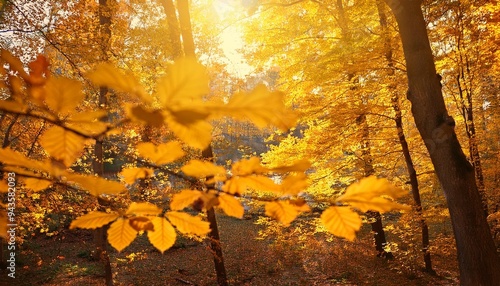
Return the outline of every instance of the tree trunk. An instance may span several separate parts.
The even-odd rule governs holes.
[[[102,262],[104,267],[106,286],[113,286],[112,272],[109,255],[107,249],[107,234],[106,236],[107,227],[103,227],[94,231],[94,239],[96,246],[94,257]],[[99,25],[101,41],[101,47],[102,53],[101,60],[105,61],[108,60],[107,54],[110,48],[111,28],[111,15],[108,0],[99,0]],[[101,177],[104,177],[104,159],[103,142],[101,138],[95,142],[94,150],[93,169],[94,173]],[[101,87],[99,91],[98,106],[101,108],[106,105],[106,96],[108,92],[108,88]],[[104,201],[99,197],[97,198],[98,208],[101,211],[105,211],[105,207],[103,205]]]
[[[176,10],[174,4],[172,0],[161,0],[161,3],[164,9],[165,14],[167,19],[170,40],[172,47],[173,59],[178,58],[182,56],[182,47],[180,37],[179,23],[177,17]]]
[[[210,247],[214,255],[214,264],[217,277],[217,282],[219,286],[225,286],[229,285],[228,283],[223,254],[220,242],[220,239],[217,222],[214,209],[213,207],[207,210],[207,218],[210,224],[211,230],[209,234],[210,242]],[[184,55],[196,57],[195,51],[194,40],[193,41],[189,9],[189,5],[187,0],[178,0],[178,7],[180,27],[182,36],[184,49]],[[205,160],[214,161],[214,157],[211,145],[209,145],[206,149],[202,151],[202,156]]]
[[[402,1],[392,0],[385,0],[392,10],[396,18],[401,36],[406,63],[409,87],[408,98],[412,104],[412,112],[418,129],[430,154],[431,159],[447,200],[456,241],[460,272],[461,285],[480,285],[489,286],[500,285],[500,264],[482,206],[481,198],[477,189],[473,168],[467,160],[457,139],[454,129],[454,121],[448,115],[442,94],[440,80],[436,73],[433,57],[421,8],[421,1],[411,0]]]
[[[423,216],[423,211],[420,196],[417,175],[406,139],[404,133],[402,121],[402,115],[400,107],[400,100],[398,92],[395,87],[394,64],[391,41],[389,35],[386,9],[382,0],[377,0],[377,6],[382,32],[382,36],[384,43],[384,52],[388,68],[388,76],[393,78],[389,87],[389,92],[393,94],[391,99],[393,108],[395,115],[394,121],[396,126],[397,134],[400,143],[407,168],[416,212],[421,226],[422,246],[422,250],[424,258],[425,270],[430,273],[433,273],[431,257],[429,249],[429,233],[428,226]]]

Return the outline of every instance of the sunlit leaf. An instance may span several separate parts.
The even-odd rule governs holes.
[[[141,156],[148,159],[155,164],[160,165],[167,164],[175,161],[181,158],[185,155],[185,152],[183,151],[180,143],[175,141],[171,141],[169,142],[157,145],[149,142],[144,143],[140,143],[136,146],[138,151]]]
[[[152,245],[156,248],[162,253],[167,250],[174,245],[177,235],[174,228],[165,218],[161,217],[153,217],[151,220],[154,226],[154,231],[148,231],[148,238]]]
[[[151,103],[152,99],[150,95],[146,93],[142,86],[136,78],[132,75],[124,72],[113,65],[109,63],[101,63],[96,67],[94,71],[90,72],[87,76],[95,85],[100,86],[104,86],[112,89],[119,92],[129,93],[139,95],[142,100],[146,103]]]
[[[67,180],[75,183],[85,190],[89,191],[91,195],[98,196],[104,194],[117,194],[122,192],[126,190],[125,185],[119,182],[107,180],[103,178],[94,176],[75,174],[77,173],[69,173],[65,176]]]
[[[127,215],[134,214],[138,216],[146,216],[150,215],[151,216],[155,216],[161,213],[162,210],[157,206],[151,203],[147,202],[138,203],[136,202],[132,202],[126,212]]]
[[[0,110],[3,110],[8,112],[19,113],[23,113],[26,111],[27,107],[23,104],[19,102],[11,100],[0,100]]]
[[[286,201],[276,201],[274,202],[269,202],[265,204],[265,214],[270,217],[275,219],[287,226],[296,218],[299,212],[293,205]]]
[[[137,231],[131,226],[128,219],[118,218],[115,222],[111,224],[107,232],[108,236],[108,241],[116,250],[120,252],[129,245],[134,240],[137,235]]]
[[[244,214],[244,208],[240,201],[235,198],[234,196],[223,194],[222,194],[218,196],[219,206],[227,215],[232,216],[238,218],[242,218]]]
[[[307,160],[303,159],[292,163],[293,164],[280,166],[274,168],[270,168],[270,171],[275,172],[281,173],[292,172],[304,172],[308,170],[311,166],[311,163]]]
[[[348,203],[352,206],[364,212],[369,210],[383,212],[389,211],[395,209],[410,209],[410,207],[392,201],[384,196],[395,198],[405,195],[405,191],[392,185],[387,179],[379,179],[374,176],[370,176],[350,185],[347,189],[345,194],[339,197],[336,201],[341,201],[345,203]]]
[[[356,233],[360,228],[362,224],[362,221],[358,214],[350,209],[349,207],[342,207],[334,206],[330,207],[323,212],[321,216],[321,220],[329,232],[337,236],[345,238],[352,241],[356,238]]]
[[[273,180],[267,177],[259,175],[251,175],[253,176],[239,177],[233,177],[224,184],[223,190],[231,194],[242,194],[249,189],[259,191],[276,192],[281,193],[281,186],[276,184]]]
[[[46,171],[50,171],[51,168],[42,162],[36,160],[30,159],[23,154],[19,152],[13,150],[9,148],[0,149],[0,160],[4,165],[21,166],[30,169],[40,169]]]
[[[68,131],[61,127],[57,126],[53,126],[44,133],[40,139],[40,145],[54,158],[63,162],[66,167],[70,167],[76,160],[79,156],[83,150],[85,145],[85,139],[82,137],[72,132]]]
[[[126,168],[121,171],[120,174],[123,178],[124,182],[130,185],[134,184],[136,180],[150,177],[154,174],[154,170],[150,168],[138,167],[132,167],[130,168]]]
[[[56,113],[66,115],[74,112],[77,105],[79,105],[83,100],[85,96],[82,91],[82,84],[78,81],[70,79],[63,77],[50,77],[45,86],[45,102],[50,109]]]
[[[91,229],[95,229],[103,226],[115,220],[119,217],[119,214],[114,212],[109,213],[97,211],[93,211],[77,218],[70,223],[70,229],[78,228]]]
[[[33,178],[28,178],[24,180],[25,188],[30,189],[36,192],[39,191],[41,191],[46,189],[53,183],[50,181],[41,179]]]
[[[181,169],[186,175],[198,178],[205,178],[211,176],[216,176],[220,178],[225,177],[226,171],[224,167],[218,166],[211,162],[194,159],[186,163]]]
[[[183,190],[173,196],[171,201],[170,204],[170,209],[175,210],[173,211],[180,210],[181,210],[189,206],[195,201],[200,198],[202,194],[200,191],[194,190]]]
[[[169,66],[167,71],[167,75],[159,80],[157,86],[157,95],[161,104],[171,110],[176,111],[185,107],[191,106],[195,103],[199,103],[204,95],[208,94],[209,90],[209,80],[207,72],[204,66],[199,63],[195,58],[187,57],[176,60],[175,63]]]
[[[269,171],[270,170],[262,166],[259,158],[257,157],[251,157],[248,159],[243,159],[237,162],[232,165],[231,173],[235,176],[248,176],[246,175],[265,173]]]
[[[294,126],[296,119],[292,112],[285,107],[284,102],[284,97],[283,93],[276,91],[272,92],[264,85],[258,85],[254,90],[248,93],[241,92],[233,95],[229,100],[228,104],[218,109],[216,107],[211,109],[219,112],[219,115],[229,115],[236,119],[243,119],[252,121],[256,125],[261,128],[270,125],[277,127],[282,130],[285,131]]]
[[[303,173],[300,173],[296,174],[289,175],[282,180],[281,186],[281,192],[285,194],[297,195],[299,193],[307,188],[308,186],[307,176]]]
[[[165,213],[168,219],[181,233],[188,234],[193,234],[202,236],[207,234],[210,230],[209,223],[204,221],[198,216],[192,216],[186,213],[174,211]]]
[[[212,126],[208,122],[200,120],[196,120],[194,121],[188,118],[169,116],[166,118],[166,122],[170,130],[181,140],[191,147],[204,150],[210,144],[212,137],[211,139]]]

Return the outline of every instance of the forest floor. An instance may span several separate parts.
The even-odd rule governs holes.
[[[429,274],[421,270],[423,262],[420,253],[412,255],[400,250],[394,253],[396,259],[388,260],[376,256],[373,248],[369,225],[362,228],[355,242],[349,242],[342,239],[327,240],[327,235],[320,233],[307,236],[300,234],[300,228],[292,226],[274,233],[264,239],[256,239],[257,233],[265,227],[256,223],[256,217],[245,220],[239,220],[223,216],[218,216],[219,225],[226,268],[230,285],[370,285],[458,285],[458,271],[453,240],[450,236],[440,234],[437,240],[439,245],[433,249],[432,260],[436,274]],[[112,250],[110,253],[115,285],[131,286],[150,285],[217,285],[213,263],[213,256],[205,243],[183,238],[178,240],[175,246],[162,255],[149,244],[146,235],[142,235],[121,253]],[[25,242],[19,254],[15,281],[5,282],[6,274],[4,268],[0,272],[0,285],[26,286],[31,285],[58,286],[69,285],[74,286],[105,285],[102,265],[91,258],[92,236],[90,232],[82,231],[66,231],[53,238],[39,237]]]

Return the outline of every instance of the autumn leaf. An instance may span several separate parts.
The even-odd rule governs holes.
[[[269,202],[265,204],[265,214],[270,217],[275,219],[287,226],[298,216],[299,212],[295,206],[286,201],[275,201],[273,202]]]
[[[94,176],[84,175],[73,173],[66,173],[66,180],[78,184],[82,188],[90,192],[93,196],[98,196],[102,194],[117,194],[122,192],[126,190],[125,186],[121,182],[112,181],[99,177]]]
[[[253,175],[249,176],[244,176],[234,177],[234,176],[223,185],[222,190],[228,193],[233,194],[242,194],[250,189],[259,191],[276,192],[281,193],[281,186],[276,184],[273,180],[267,177],[259,175]]]
[[[94,136],[102,133],[106,131],[108,127],[108,123],[100,121],[99,120],[107,115],[107,112],[102,110],[98,110],[96,111],[92,111],[77,113],[72,115],[65,119],[65,124],[67,127],[80,132],[89,136]]]
[[[33,169],[37,170],[37,169],[45,171],[50,172],[51,167],[44,163],[36,160],[31,159],[27,157],[23,154],[19,152],[13,150],[9,148],[0,149],[0,161],[5,165],[17,166],[21,166],[27,169]]]
[[[177,235],[174,228],[165,218],[161,217],[152,217],[151,221],[154,227],[154,231],[148,231],[148,236],[149,240],[155,248],[156,248],[162,253],[167,250],[174,245]]]
[[[226,105],[219,108],[215,107],[210,108],[216,112],[218,112],[217,116],[229,115],[236,119],[243,119],[252,121],[256,125],[261,128],[272,125],[284,131],[288,130],[295,125],[296,119],[292,112],[285,107],[284,102],[284,97],[283,93],[276,91],[272,92],[264,85],[262,84],[257,86],[254,90],[248,93],[241,92],[234,94]]]
[[[304,160],[299,160],[288,165],[284,165],[268,169],[270,170],[270,171],[279,173],[296,172],[304,172],[308,170],[311,166],[311,164],[309,160],[303,159]]]
[[[150,168],[138,167],[130,167],[132,168],[127,168],[123,169],[120,173],[121,176],[123,176],[123,181],[128,184],[130,185],[134,184],[137,179],[141,179],[150,177],[154,174],[154,170]]]
[[[206,148],[210,143],[212,138],[212,126],[208,122],[201,120],[193,120],[188,117],[175,117],[171,115],[166,117],[166,122],[169,128],[175,135],[178,138],[184,142],[191,147],[196,148],[202,150]]]
[[[337,236],[345,238],[352,241],[356,238],[356,233],[360,228],[362,224],[362,221],[358,214],[347,207],[332,206],[328,208],[324,211],[321,216],[321,220],[329,232]]]
[[[101,63],[91,72],[86,76],[97,86],[105,86],[110,88],[118,92],[129,93],[139,95],[142,100],[146,103],[151,103],[152,99],[150,95],[146,93],[142,86],[139,82],[132,74],[126,73],[109,63]]]
[[[128,117],[134,120],[143,124],[146,124],[153,127],[158,127],[162,126],[165,122],[165,118],[163,114],[160,110],[151,110],[147,109],[142,106],[125,105],[125,109]]]
[[[253,174],[259,174],[264,173],[269,171],[270,170],[262,166],[259,158],[253,156],[248,159],[244,159],[237,162],[232,165],[231,173],[235,176],[245,176]]]
[[[130,244],[134,240],[137,235],[137,231],[130,225],[129,219],[118,218],[115,222],[111,224],[107,232],[108,236],[108,241],[116,250],[120,252]]]
[[[308,187],[309,183],[308,185],[307,176],[303,173],[296,173],[298,174],[293,174],[286,176],[283,180],[281,184],[281,192],[284,194],[296,195]]]
[[[136,148],[141,156],[149,160],[155,164],[160,165],[167,164],[175,161],[183,157],[185,154],[179,142],[173,141],[157,145],[149,142],[143,143],[139,143]]]
[[[388,196],[392,198],[397,198],[406,194],[406,192],[400,188],[398,188],[393,185],[386,179],[379,179],[374,176],[370,176],[350,185],[347,189],[345,194],[339,197],[336,201],[341,201],[345,203],[348,203],[353,207],[365,212],[369,210],[382,212],[386,212],[395,209],[409,209],[411,207],[394,202],[390,199],[383,197]]]
[[[146,217],[131,217],[133,218],[129,218],[129,223],[132,228],[137,231],[154,231],[154,226],[150,219]]]
[[[83,150],[85,145],[85,139],[82,137],[72,132],[68,131],[61,127],[57,126],[53,126],[44,133],[40,139],[40,145],[54,158],[63,162],[66,167],[70,167],[76,160],[80,154]]]
[[[233,196],[225,194],[220,194],[218,197],[219,205],[218,205],[227,215],[232,216],[238,218],[242,218],[244,214],[244,208],[240,201],[238,200]]]
[[[127,216],[133,214],[139,216],[146,216],[150,215],[151,216],[155,216],[160,214],[162,210],[157,206],[151,203],[147,202],[138,203],[136,202],[132,202],[126,212]]]
[[[85,96],[82,91],[82,84],[78,81],[63,77],[50,77],[45,85],[45,102],[48,107],[54,112],[58,114],[65,115],[70,114],[75,112],[75,108],[82,102]]]
[[[170,209],[175,211],[184,209],[185,208],[189,206],[195,201],[200,198],[202,194],[200,191],[196,190],[183,190],[173,196],[171,201],[170,204]]]
[[[196,216],[192,216],[186,213],[174,211],[165,213],[168,219],[181,233],[188,234],[193,234],[201,236],[206,235],[210,231],[210,227],[208,222],[203,221],[200,217]]]
[[[186,175],[198,178],[205,178],[210,176],[214,176],[221,182],[225,177],[226,171],[224,167],[218,166],[211,162],[194,159],[186,163],[181,169]]]
[[[51,181],[41,179],[33,178],[28,178],[24,180],[25,188],[30,189],[36,192],[44,190],[48,188],[52,183]]]
[[[157,95],[161,105],[173,111],[184,110],[189,109],[185,107],[192,107],[202,102],[202,97],[209,93],[209,79],[205,67],[198,62],[194,57],[185,57],[177,60],[167,68],[167,75],[159,80],[157,86]]]
[[[93,211],[77,218],[70,223],[70,229],[80,228],[89,229],[95,229],[103,226],[115,220],[119,217],[119,214],[114,212],[109,213],[97,211]]]

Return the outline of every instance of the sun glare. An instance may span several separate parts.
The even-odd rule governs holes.
[[[224,29],[219,33],[220,47],[224,53],[225,57],[225,61],[228,67],[228,71],[238,77],[244,77],[249,74],[250,74],[253,69],[246,61],[243,57],[241,50],[244,48],[245,44],[242,38],[242,32],[241,28],[237,23],[234,16],[240,12],[242,8],[239,1],[227,0],[215,0],[213,6],[221,22],[226,24]]]

